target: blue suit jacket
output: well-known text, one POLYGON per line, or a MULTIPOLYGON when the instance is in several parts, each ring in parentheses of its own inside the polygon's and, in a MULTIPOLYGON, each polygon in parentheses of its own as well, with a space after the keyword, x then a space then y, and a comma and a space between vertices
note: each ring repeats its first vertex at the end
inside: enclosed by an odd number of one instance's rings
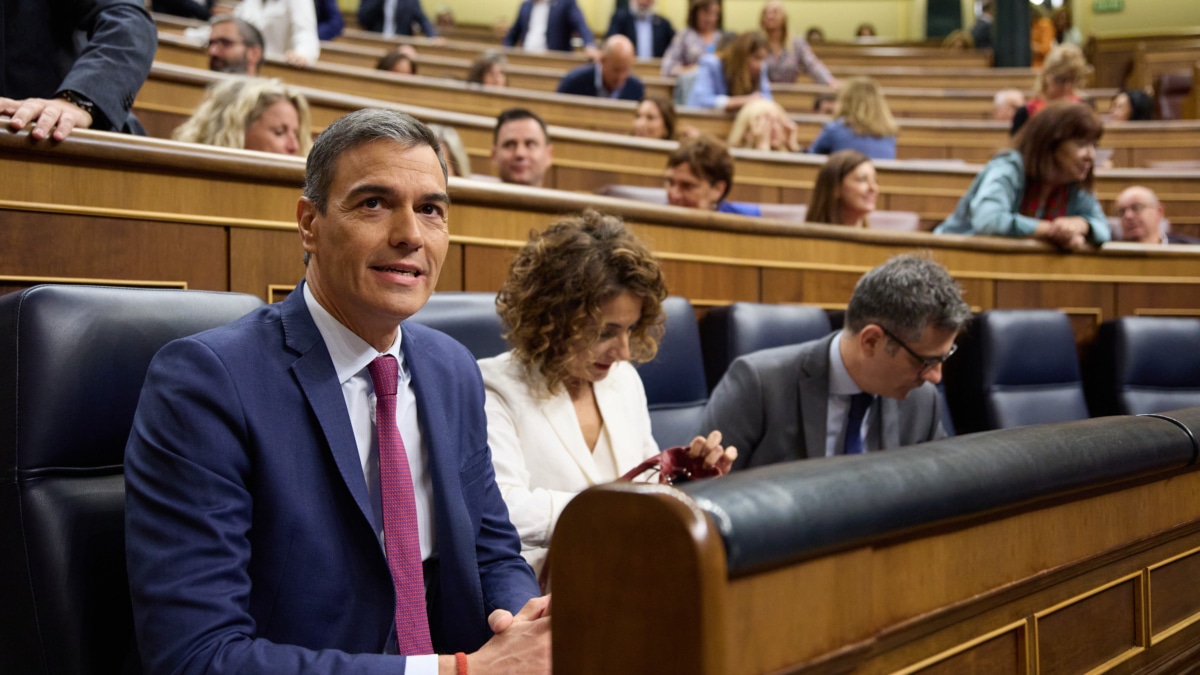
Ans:
MULTIPOLYGON (((436 32, 423 10, 419 0, 398 0, 395 13, 396 35, 414 36, 413 25, 417 24, 426 37, 436 37, 436 32)), ((382 32, 384 28, 384 6, 385 0, 362 0, 357 15, 359 25, 365 30, 377 32, 382 32)))
MULTIPOLYGON (((669 20, 658 14, 654 14, 651 19, 652 39, 652 49, 654 58, 661 58, 674 37, 675 30, 669 20)), ((637 45, 636 15, 626 7, 615 11, 611 19, 606 38, 618 34, 626 36, 635 46, 635 54, 637 45)))
MULTIPOLYGON (((282 303, 264 307, 227 326, 168 344, 152 361, 126 451, 126 549, 138 642, 147 673, 399 672, 404 662, 394 654, 393 586, 376 530, 350 421, 332 361, 298 288, 282 303)), ((438 331, 407 322, 403 327, 402 351, 412 375, 433 484, 435 528, 440 573, 427 579, 432 644, 439 653, 476 650, 492 635, 485 618, 496 607, 515 612, 539 592, 532 572, 519 553, 519 541, 495 482, 487 436, 482 382, 473 358, 465 348, 438 331)))
MULTIPOLYGON (((728 96, 725 74, 721 60, 716 55, 705 55, 700 58, 693 86, 688 95, 687 105, 691 106, 711 109, 717 107, 717 96, 728 96)), ((764 65, 760 72, 759 92, 767 99, 772 99, 770 84, 767 78, 767 70, 764 65)))
MULTIPOLYGON (((547 0, 551 3, 547 24, 546 44, 548 49, 559 51, 571 51, 570 37, 576 33, 580 35, 585 45, 594 45, 594 37, 581 12, 574 0, 547 0)), ((520 6, 517 19, 513 24, 503 40, 505 46, 522 46, 529 27, 530 15, 532 10, 533 0, 525 0, 520 6)))
MULTIPOLYGON (((564 76, 557 87, 557 93, 562 93, 589 96, 600 96, 596 84, 596 76, 597 64, 591 63, 573 69, 564 76)), ((629 75, 619 92, 617 98, 621 100, 640 101, 644 96, 644 86, 640 79, 633 75, 629 75)))

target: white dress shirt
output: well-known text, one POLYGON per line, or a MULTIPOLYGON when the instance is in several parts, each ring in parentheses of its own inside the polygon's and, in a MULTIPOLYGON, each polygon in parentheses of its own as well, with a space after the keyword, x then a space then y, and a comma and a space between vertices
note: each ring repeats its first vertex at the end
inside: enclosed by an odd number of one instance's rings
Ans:
MULTIPOLYGON (((847 370, 840 352, 841 331, 831 342, 829 356, 829 385, 827 409, 825 455, 828 457, 843 454, 844 430, 850 406, 850 397, 863 391, 853 380, 847 370)), ((871 413, 871 408, 864 415, 860 431, 864 444, 864 453, 866 445, 867 431, 871 413)))
POLYGON ((531 9, 528 28, 522 45, 525 51, 534 52, 545 52, 547 48, 546 36, 550 6, 549 0, 534 0, 531 9))
MULTIPOLYGON (((368 366, 380 353, 333 317, 314 297, 306 283, 303 289, 305 302, 329 353, 339 380, 353 431, 366 485, 377 535, 382 549, 384 542, 382 507, 380 498, 378 446, 375 431, 375 414, 376 398, 368 366)), ((422 560, 428 559, 435 550, 432 479, 418 421, 416 400, 411 376, 401 351, 402 335, 398 328, 397 338, 385 353, 396 357, 399 367, 396 409, 396 422, 404 444, 412 478, 422 560)), ((407 656, 405 672, 411 675, 437 675, 437 655, 407 656)))
POLYGON ((654 58, 653 29, 652 23, 654 15, 652 11, 642 13, 637 13, 635 18, 636 50, 638 59, 649 59, 654 58))

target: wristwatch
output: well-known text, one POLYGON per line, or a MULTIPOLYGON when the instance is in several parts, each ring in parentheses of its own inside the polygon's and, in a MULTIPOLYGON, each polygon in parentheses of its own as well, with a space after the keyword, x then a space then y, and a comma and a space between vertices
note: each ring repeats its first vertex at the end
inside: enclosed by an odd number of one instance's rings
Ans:
POLYGON ((89 115, 94 117, 95 104, 90 100, 78 92, 71 90, 64 90, 58 94, 57 98, 63 99, 77 106, 89 115))

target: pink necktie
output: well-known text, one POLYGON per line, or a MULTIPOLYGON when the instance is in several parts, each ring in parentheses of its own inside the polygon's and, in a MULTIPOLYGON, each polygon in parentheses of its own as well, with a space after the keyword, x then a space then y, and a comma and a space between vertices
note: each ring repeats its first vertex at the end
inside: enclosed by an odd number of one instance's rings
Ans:
POLYGON ((426 611, 424 581, 413 485, 405 448, 396 423, 396 398, 398 379, 398 363, 392 355, 377 357, 368 367, 376 395, 376 431, 379 451, 380 487, 386 556, 395 591, 395 621, 398 651, 402 655, 420 655, 433 653, 426 611))

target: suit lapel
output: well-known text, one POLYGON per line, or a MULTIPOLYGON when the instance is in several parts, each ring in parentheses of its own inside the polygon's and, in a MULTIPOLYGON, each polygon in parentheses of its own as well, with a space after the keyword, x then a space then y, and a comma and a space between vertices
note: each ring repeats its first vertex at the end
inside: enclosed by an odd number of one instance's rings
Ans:
POLYGON ((301 389, 316 417, 342 479, 363 516, 376 532, 380 530, 373 521, 363 470, 341 387, 330 356, 303 298, 303 282, 281 304, 281 320, 283 327, 285 344, 300 355, 291 368, 301 389))
POLYGON ((828 375, 829 369, 829 359, 828 354, 831 342, 839 333, 835 334, 817 342, 801 357, 801 376, 799 382, 800 421, 808 459, 825 457, 827 411, 829 391, 828 375))
POLYGON ((630 427, 631 416, 624 413, 623 399, 619 390, 614 381, 614 377, 611 375, 593 386, 604 425, 608 432, 615 460, 618 475, 638 465, 644 458, 642 454, 644 450, 642 439, 637 438, 630 427))
POLYGON ((899 404, 896 400, 885 397, 878 397, 878 423, 872 425, 877 431, 878 435, 874 449, 881 450, 894 449, 900 447, 899 422, 899 404))
MULTIPOLYGON (((590 485, 594 485, 600 482, 594 459, 584 440, 569 394, 564 391, 549 398, 540 409, 562 445, 566 447, 571 458, 580 468, 590 485)), ((600 414, 604 414, 603 407, 600 414)))

